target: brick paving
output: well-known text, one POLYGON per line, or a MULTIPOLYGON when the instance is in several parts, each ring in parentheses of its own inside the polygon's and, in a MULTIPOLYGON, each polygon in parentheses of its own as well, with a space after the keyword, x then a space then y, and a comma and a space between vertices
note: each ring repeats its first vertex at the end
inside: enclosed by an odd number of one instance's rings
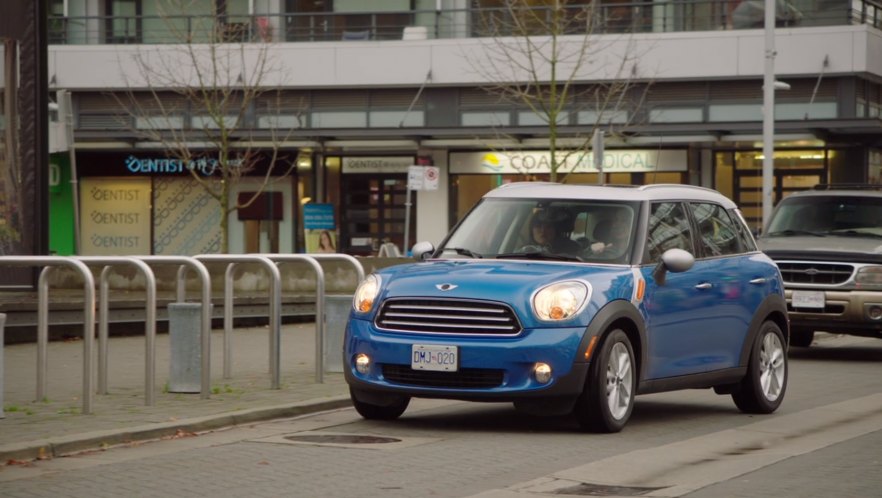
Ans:
POLYGON ((143 336, 110 337, 108 359, 108 395, 94 395, 92 414, 82 414, 83 344, 81 339, 50 342, 48 350, 48 385, 45 399, 36 400, 37 344, 14 344, 5 346, 4 397, 5 418, 0 420, 0 461, 54 456, 96 447, 173 435, 179 431, 190 432, 350 405, 347 388, 341 373, 325 373, 323 383, 317 383, 315 373, 315 327, 313 323, 282 325, 281 350, 281 389, 272 390, 269 369, 269 333, 267 327, 243 328, 234 330, 232 345, 232 379, 223 379, 223 332, 215 330, 211 337, 211 399, 201 399, 200 394, 168 393, 169 363, 168 334, 158 334, 156 344, 156 406, 145 406, 145 341, 143 336))

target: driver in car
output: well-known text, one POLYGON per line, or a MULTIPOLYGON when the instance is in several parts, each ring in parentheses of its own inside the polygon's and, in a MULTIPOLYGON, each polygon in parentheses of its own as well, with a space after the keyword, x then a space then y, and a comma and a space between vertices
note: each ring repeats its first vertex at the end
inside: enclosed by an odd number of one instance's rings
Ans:
POLYGON ((542 252, 557 253, 574 253, 579 251, 580 247, 578 243, 565 236, 561 228, 566 219, 566 214, 558 211, 542 210, 535 213, 531 222, 531 238, 534 243, 523 248, 524 251, 538 250, 542 252))

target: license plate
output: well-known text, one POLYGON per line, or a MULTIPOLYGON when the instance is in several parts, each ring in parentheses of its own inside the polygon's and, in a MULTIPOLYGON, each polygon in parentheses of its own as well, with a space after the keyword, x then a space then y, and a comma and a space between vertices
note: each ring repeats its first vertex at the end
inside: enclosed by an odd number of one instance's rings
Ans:
POLYGON ((412 347, 412 369, 417 370, 448 371, 452 372, 458 370, 458 349, 456 346, 434 345, 424 345, 414 344, 412 347))
POLYGON ((791 297, 791 303, 794 308, 816 308, 823 309, 825 306, 825 295, 823 291, 799 291, 793 290, 791 297))

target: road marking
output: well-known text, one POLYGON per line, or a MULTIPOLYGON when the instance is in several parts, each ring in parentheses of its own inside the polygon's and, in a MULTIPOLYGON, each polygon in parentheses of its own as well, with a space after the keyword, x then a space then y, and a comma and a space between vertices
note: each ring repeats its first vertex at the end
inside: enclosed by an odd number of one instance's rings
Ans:
POLYGON ((762 468, 788 458, 812 452, 831 445, 882 429, 882 393, 780 416, 764 416, 762 421, 743 426, 648 449, 637 450, 557 472, 544 477, 474 495, 474 498, 524 498, 529 496, 560 495, 562 490, 587 485, 597 485, 603 487, 660 488, 640 495, 656 497, 678 497, 713 484, 719 483, 762 468))

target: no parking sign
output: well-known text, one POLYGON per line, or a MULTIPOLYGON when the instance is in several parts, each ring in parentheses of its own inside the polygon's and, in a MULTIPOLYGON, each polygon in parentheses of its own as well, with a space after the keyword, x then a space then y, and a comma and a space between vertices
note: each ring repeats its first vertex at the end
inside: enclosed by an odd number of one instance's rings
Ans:
POLYGON ((410 166, 408 170, 408 190, 438 190, 439 172, 438 168, 434 166, 410 166))

